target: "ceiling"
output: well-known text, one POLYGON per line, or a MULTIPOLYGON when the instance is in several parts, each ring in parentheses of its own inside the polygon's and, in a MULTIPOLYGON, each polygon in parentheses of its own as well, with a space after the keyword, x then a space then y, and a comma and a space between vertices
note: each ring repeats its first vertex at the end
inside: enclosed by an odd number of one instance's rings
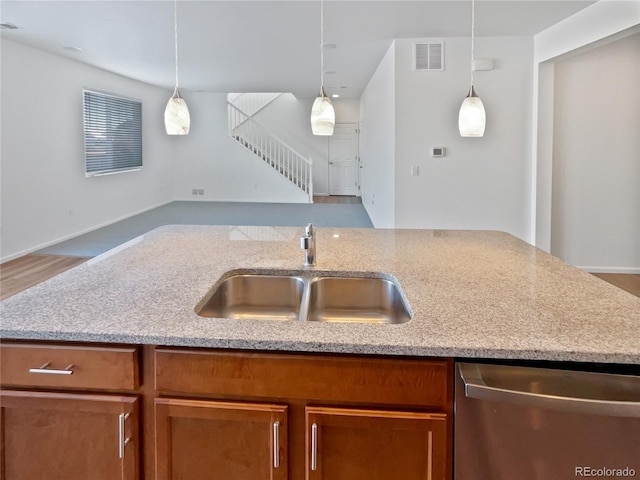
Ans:
MULTIPOLYGON (((320 81, 320 1, 178 0, 180 86, 183 91, 241 92, 248 91, 289 91, 300 97, 313 97, 318 93, 320 81)), ((0 22, 21 26, 18 30, 1 29, 2 37, 41 49, 151 84, 172 89, 174 84, 173 5, 172 0, 112 0, 108 1, 2 0, 0 4, 0 22), (70 46, 83 51, 68 50, 70 46)), ((471 2, 464 0, 399 1, 395 0, 357 1, 326 0, 325 5, 325 45, 334 44, 336 48, 325 48, 325 84, 329 93, 339 93, 344 97, 359 97, 393 38, 439 38, 469 36, 471 27, 471 2)), ((594 0, 476 0, 476 48, 481 47, 482 36, 532 36, 591 4, 594 0)))

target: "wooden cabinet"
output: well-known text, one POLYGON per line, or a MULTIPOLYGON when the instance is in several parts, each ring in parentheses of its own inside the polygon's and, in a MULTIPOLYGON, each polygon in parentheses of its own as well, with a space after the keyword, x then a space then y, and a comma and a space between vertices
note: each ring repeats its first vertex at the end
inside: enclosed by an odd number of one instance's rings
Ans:
POLYGON ((311 480, 388 480, 397 479, 410 480, 445 479, 447 468, 447 418, 445 414, 435 413, 308 407, 306 411, 306 479, 311 480))
POLYGON ((155 352, 155 389, 162 398, 156 399, 156 438, 157 480, 168 480, 209 478, 195 465, 199 461, 205 471, 225 472, 220 478, 249 479, 336 480, 446 480, 452 477, 451 431, 452 427, 452 364, 451 360, 393 358, 254 352, 234 352, 218 350, 157 348, 155 352), (279 422, 281 433, 286 423, 288 443, 280 436, 280 469, 273 468, 273 422, 279 422))
POLYGON ((159 347, 121 346, 11 341, 0 344, 0 480, 201 480, 215 478, 250 480, 452 480, 453 359, 431 359, 159 347))
POLYGON ((80 345, 24 343, 11 343, 3 342, 0 348, 0 380, 3 387, 23 387, 67 389, 132 391, 138 388, 139 382, 138 352, 136 347, 111 347, 80 345))
POLYGON ((184 400, 160 398, 155 400, 156 438, 156 479, 161 480, 209 480, 215 471, 215 478, 242 480, 287 480, 287 409, 286 405, 184 400))
POLYGON ((107 480, 112 479, 133 480, 137 478, 137 457, 132 439, 137 439, 137 397, 109 395, 12 391, 5 390, 0 397, 2 430, 2 480, 73 480, 78 479, 107 480))
POLYGON ((0 394, 0 479, 8 480, 135 480, 139 478, 138 452, 139 439, 138 396, 125 393, 99 393, 94 390, 132 390, 137 387, 137 370, 135 348, 76 347, 34 344, 3 344, 0 348, 2 390, 0 394))

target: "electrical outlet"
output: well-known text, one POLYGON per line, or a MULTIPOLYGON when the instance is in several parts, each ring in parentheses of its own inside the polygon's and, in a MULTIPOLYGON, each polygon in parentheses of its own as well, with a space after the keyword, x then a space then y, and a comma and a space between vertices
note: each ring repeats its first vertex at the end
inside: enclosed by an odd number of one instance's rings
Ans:
POLYGON ((411 176, 419 176, 419 166, 412 166, 411 169, 411 176))
POLYGON ((198 195, 198 189, 192 189, 192 195, 198 195))
POLYGON ((198 194, 200 195, 204 195, 204 189, 198 189, 198 194))

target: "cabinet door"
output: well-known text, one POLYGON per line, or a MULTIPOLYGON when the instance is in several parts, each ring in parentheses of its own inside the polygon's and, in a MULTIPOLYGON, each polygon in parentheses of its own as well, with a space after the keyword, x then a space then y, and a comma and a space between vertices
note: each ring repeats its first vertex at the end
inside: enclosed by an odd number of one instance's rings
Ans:
POLYGON ((155 400, 156 436, 156 480, 201 480, 214 478, 240 480, 286 480, 288 467, 287 448, 287 406, 281 405, 188 400, 159 398, 155 400))
POLYGON ((310 407, 306 407, 306 480, 444 480, 447 473, 447 419, 445 414, 310 407))
POLYGON ((0 450, 1 454, 0 477, 4 480, 138 480, 138 428, 137 397, 112 395, 11 391, 0 391, 0 450))

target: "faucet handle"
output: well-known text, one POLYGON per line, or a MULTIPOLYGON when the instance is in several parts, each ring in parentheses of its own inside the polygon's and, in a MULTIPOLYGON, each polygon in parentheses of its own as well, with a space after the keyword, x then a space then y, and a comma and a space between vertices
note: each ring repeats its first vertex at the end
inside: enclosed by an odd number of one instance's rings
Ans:
POLYGON ((315 228, 313 224, 309 222, 305 229, 305 234, 308 236, 313 236, 315 232, 315 228))

